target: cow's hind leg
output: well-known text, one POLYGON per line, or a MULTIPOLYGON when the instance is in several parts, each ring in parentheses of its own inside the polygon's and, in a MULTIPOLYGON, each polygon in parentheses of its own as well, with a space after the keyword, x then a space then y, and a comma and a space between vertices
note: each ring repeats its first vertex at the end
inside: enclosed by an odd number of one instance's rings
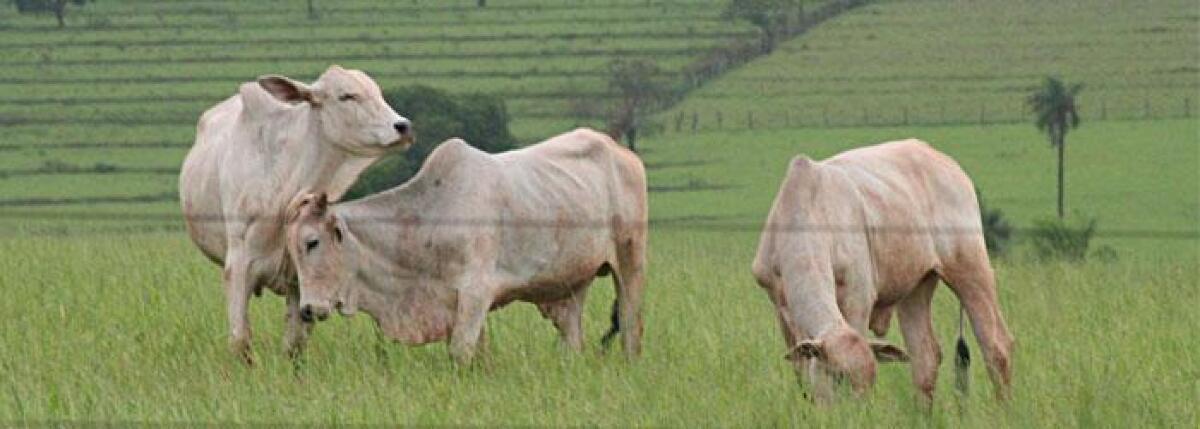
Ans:
POLYGON ((563 344, 571 350, 577 352, 582 351, 583 345, 582 314, 586 297, 587 283, 574 288, 571 296, 561 300, 545 303, 541 303, 537 305, 543 316, 551 320, 559 332, 563 344))
POLYGON ((622 336, 625 354, 629 358, 634 358, 640 355, 643 327, 641 309, 644 281, 644 247, 645 243, 644 234, 637 238, 629 237, 618 242, 618 263, 614 268, 613 278, 616 288, 619 311, 619 329, 622 336))
POLYGON ((905 346, 910 357, 912 380, 920 395, 923 404, 927 409, 931 405, 937 378, 937 373, 942 357, 939 345, 932 324, 931 301, 939 279, 932 273, 921 280, 920 284, 898 304, 899 321, 905 341, 905 346))
POLYGON ((1011 350, 1013 342, 1000 310, 995 285, 994 274, 987 259, 983 257, 972 262, 946 268, 942 274, 949 287, 955 292, 970 318, 974 332, 984 355, 990 377, 996 388, 997 396, 1001 399, 1006 399, 1010 396, 1011 370, 1011 350))

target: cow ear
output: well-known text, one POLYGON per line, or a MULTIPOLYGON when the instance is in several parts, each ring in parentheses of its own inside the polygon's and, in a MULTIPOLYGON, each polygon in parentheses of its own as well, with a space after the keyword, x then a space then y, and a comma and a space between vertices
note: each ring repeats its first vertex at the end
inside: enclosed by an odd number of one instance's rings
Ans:
POLYGON ((312 197, 313 211, 319 215, 323 215, 328 207, 328 198, 326 192, 319 192, 312 197))
POLYGON ((289 223, 295 221, 303 213, 302 211, 311 201, 312 194, 303 192, 301 192, 289 203, 284 212, 285 217, 285 221, 289 223))
POLYGON ((807 339, 799 342, 785 355, 785 359, 795 361, 805 358, 819 358, 823 356, 823 348, 824 344, 821 340, 811 339, 807 339))
POLYGON ((343 232, 341 223, 339 219, 335 216, 330 216, 329 224, 332 228, 332 235, 336 243, 341 243, 343 240, 343 232))
POLYGON ((873 339, 870 342, 870 346, 877 360, 884 363, 897 362, 908 362, 909 358, 905 351, 901 348, 883 340, 873 339))
POLYGON ((257 81, 262 88, 278 100, 287 103, 310 102, 314 101, 313 93, 310 87, 303 83, 278 75, 266 75, 258 78, 257 81))

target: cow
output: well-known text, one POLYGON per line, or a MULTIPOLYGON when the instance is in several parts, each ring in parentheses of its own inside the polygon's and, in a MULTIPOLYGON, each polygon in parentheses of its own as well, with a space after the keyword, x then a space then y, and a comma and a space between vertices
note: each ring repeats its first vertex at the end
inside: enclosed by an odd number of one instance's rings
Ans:
POLYGON ((516 300, 534 303, 555 324, 564 343, 572 350, 582 349, 581 315, 586 290, 595 277, 612 274, 616 288, 618 321, 627 358, 639 355, 642 329, 641 310, 647 226, 647 190, 644 168, 639 158, 607 135, 587 129, 578 129, 528 147, 496 155, 484 153, 455 138, 436 147, 414 178, 399 187, 356 201, 330 205, 324 194, 309 194, 296 199, 287 228, 287 241, 300 284, 302 314, 309 319, 325 319, 333 309, 350 316, 360 309, 373 317, 386 337, 412 346, 448 339, 450 356, 457 364, 468 365, 477 352, 488 312, 516 300))
POLYGON ((954 292, 969 316, 997 393, 1003 399, 1009 395, 1012 340, 998 306, 994 276, 985 246, 976 194, 971 180, 955 161, 919 140, 911 139, 854 149, 819 162, 802 155, 793 158, 769 214, 751 270, 774 305, 790 359, 799 378, 812 383, 812 390, 819 403, 831 400, 833 379, 848 379, 854 391, 861 394, 874 385, 877 361, 910 361, 912 378, 923 404, 931 404, 941 352, 932 327, 931 298, 940 279, 954 292), (880 337, 886 334, 892 311, 896 310, 908 352, 880 340, 867 340, 867 327, 880 337))
POLYGON ((279 75, 268 75, 240 85, 238 92, 205 112, 198 122, 195 142, 184 161, 180 172, 180 199, 188 233, 196 246, 214 263, 222 265, 232 352, 249 364, 253 363, 247 307, 251 294, 260 296, 264 288, 285 296, 288 310, 285 348, 293 357, 300 353, 312 324, 301 321, 294 271, 286 257, 283 238, 285 210, 296 193, 321 191, 337 200, 364 169, 382 155, 407 149, 413 142, 412 124, 384 102, 379 86, 363 72, 332 65, 311 86, 279 75))

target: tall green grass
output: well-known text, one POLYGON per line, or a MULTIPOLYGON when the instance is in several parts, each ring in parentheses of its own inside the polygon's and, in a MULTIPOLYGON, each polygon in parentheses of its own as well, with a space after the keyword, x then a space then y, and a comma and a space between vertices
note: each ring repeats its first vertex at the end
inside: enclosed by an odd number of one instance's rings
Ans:
MULTIPOLYGON (((876 391, 863 401, 846 398, 830 408, 817 408, 804 399, 787 365, 771 306, 747 271, 758 234, 654 229, 646 301, 645 355, 631 364, 618 353, 603 356, 594 345, 606 326, 612 291, 607 279, 595 283, 584 320, 590 347, 580 356, 562 351, 552 328, 529 304, 512 304, 489 317, 490 357, 470 370, 452 367, 443 344, 414 348, 378 342, 366 315, 319 324, 303 364, 297 370, 281 354, 282 299, 255 300, 252 309, 259 365, 247 369, 226 353, 219 271, 195 252, 182 234, 0 240, 0 284, 7 293, 0 306, 8 321, 0 337, 0 422, 63 421, 89 422, 398 423, 421 425, 627 425, 730 426, 802 425, 1027 427, 1032 426, 1196 426, 1197 366, 1190 329, 1200 321, 1193 307, 1198 298, 1195 261, 1160 262, 1131 257, 1109 265, 997 263, 1001 303, 1017 341, 1014 400, 1004 406, 993 401, 983 368, 976 364, 970 399, 960 401, 953 392, 950 364, 944 364, 935 406, 928 416, 918 410, 905 365, 882 366, 876 391)), ((948 356, 958 310, 951 294, 938 291, 934 324, 948 356)))

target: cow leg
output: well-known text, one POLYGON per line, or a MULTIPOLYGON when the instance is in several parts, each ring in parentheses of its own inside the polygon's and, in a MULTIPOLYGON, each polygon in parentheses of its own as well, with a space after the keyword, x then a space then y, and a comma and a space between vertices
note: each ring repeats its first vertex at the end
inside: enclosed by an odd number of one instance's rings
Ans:
POLYGON ((286 296, 287 314, 287 322, 285 336, 285 351, 290 358, 295 359, 299 359, 303 353, 307 339, 310 334, 314 324, 310 322, 304 322, 300 316, 300 299, 298 287, 293 286, 288 288, 286 296))
POLYGON ((568 298, 548 303, 541 303, 537 305, 543 316, 551 320, 559 331, 561 339, 564 345, 574 352, 581 352, 583 347, 582 314, 586 297, 586 291, 587 283, 578 288, 574 288, 575 292, 568 298))
POLYGON ((613 278, 616 288, 619 311, 620 330, 622 337, 624 350, 627 358, 635 358, 640 356, 643 327, 641 311, 641 303, 644 284, 643 250, 630 238, 624 243, 619 253, 620 262, 615 269, 613 278))
POLYGON ((942 357, 941 351, 932 324, 931 301, 939 279, 936 275, 930 275, 923 279, 919 285, 898 305, 899 320, 905 342, 905 346, 910 358, 912 381, 919 392, 922 405, 928 410, 932 404, 933 394, 936 385, 937 373, 942 357))
POLYGON ((248 316, 248 301, 253 291, 253 283, 250 278, 248 261, 232 253, 227 260, 223 273, 227 303, 227 314, 230 331, 229 347, 232 353, 248 365, 253 365, 253 357, 251 351, 251 334, 248 316))
POLYGON ((1002 400, 1008 399, 1010 395, 1011 371, 1011 350, 1013 341, 999 308, 993 272, 985 256, 982 262, 948 269, 943 274, 943 278, 956 294, 969 316, 975 335, 984 355, 990 377, 996 389, 997 396, 1002 400))
POLYGON ((466 366, 471 363, 477 351, 477 347, 485 325, 487 314, 492 302, 491 298, 479 292, 459 288, 457 309, 450 339, 449 352, 455 363, 461 366, 466 366))

